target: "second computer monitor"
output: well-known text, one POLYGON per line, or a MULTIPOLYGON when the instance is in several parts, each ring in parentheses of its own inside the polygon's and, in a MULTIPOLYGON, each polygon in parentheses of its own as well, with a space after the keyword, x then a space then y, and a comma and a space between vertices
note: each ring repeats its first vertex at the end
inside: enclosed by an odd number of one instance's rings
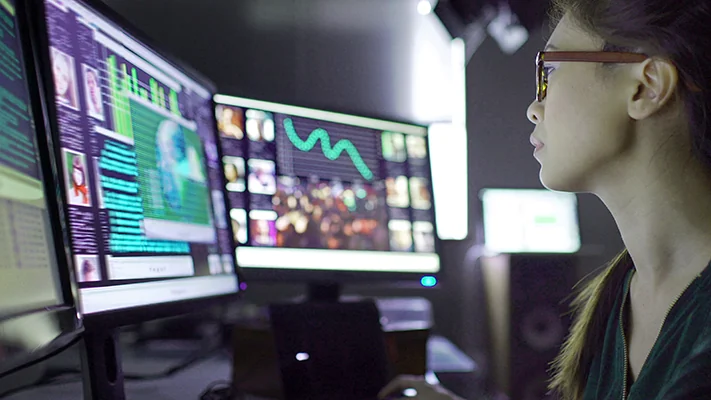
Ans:
POLYGON ((418 276, 437 273, 440 268, 437 246, 427 134, 427 129, 423 127, 235 97, 218 95, 216 112, 221 140, 230 209, 229 214, 238 247, 236 254, 238 263, 248 275, 248 269, 308 270, 319 273, 335 272, 402 273, 418 276))
POLYGON ((480 194, 483 208, 483 223, 486 249, 490 251, 500 253, 576 253, 581 247, 580 231, 578 221, 577 198, 574 193, 555 192, 545 189, 520 189, 488 188, 482 190, 480 194))

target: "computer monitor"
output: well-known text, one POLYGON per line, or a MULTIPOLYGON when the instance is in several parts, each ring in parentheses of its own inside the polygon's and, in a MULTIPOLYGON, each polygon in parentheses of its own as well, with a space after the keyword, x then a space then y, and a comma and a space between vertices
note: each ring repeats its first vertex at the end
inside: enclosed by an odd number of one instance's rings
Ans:
POLYGON ((3 34, 0 40, 4 56, 0 69, 0 377, 58 351, 76 339, 83 329, 77 316, 68 272, 58 204, 54 191, 54 175, 46 138, 32 53, 26 34, 26 17, 23 1, 5 0, 0 2, 0 28, 3 34))
POLYGON ((231 229, 226 212, 225 184, 213 105, 214 85, 187 66, 159 51, 103 3, 89 0, 31 0, 34 37, 44 69, 42 75, 45 89, 55 101, 48 105, 49 119, 57 140, 55 148, 60 166, 60 191, 65 199, 72 258, 79 289, 80 308, 85 320, 85 370, 91 398, 119 399, 124 397, 116 327, 185 312, 222 302, 239 291, 231 229))
POLYGON ((418 279, 435 276, 440 270, 434 213, 427 131, 425 127, 237 97, 217 95, 215 101, 229 201, 229 215, 237 243, 236 259, 247 279, 304 279, 308 281, 418 279))
POLYGON ((131 31, 130 27, 99 2, 76 0, 39 0, 32 3, 36 6, 37 37, 48 67, 44 74, 48 90, 56 100, 49 113, 55 128, 62 174, 62 192, 66 199, 73 260, 79 288, 81 310, 88 322, 97 314, 109 314, 104 323, 124 322, 119 315, 139 320, 148 318, 151 310, 169 310, 196 300, 237 293, 238 289, 231 229, 227 222, 223 172, 220 161, 212 99, 214 86, 188 68, 157 51, 131 31))
POLYGON ((510 189, 493 188, 481 190, 480 195, 483 206, 483 222, 486 250, 498 253, 576 253, 581 246, 577 207, 577 199, 574 193, 555 192, 545 189, 510 189))

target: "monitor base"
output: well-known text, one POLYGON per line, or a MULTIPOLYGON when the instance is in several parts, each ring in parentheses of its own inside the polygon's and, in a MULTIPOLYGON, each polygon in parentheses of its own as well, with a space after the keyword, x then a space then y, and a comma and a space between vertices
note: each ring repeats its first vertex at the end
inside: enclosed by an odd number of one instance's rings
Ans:
POLYGON ((309 282, 307 288, 307 302, 326 303, 335 303, 339 302, 342 289, 342 284, 331 282, 309 282))

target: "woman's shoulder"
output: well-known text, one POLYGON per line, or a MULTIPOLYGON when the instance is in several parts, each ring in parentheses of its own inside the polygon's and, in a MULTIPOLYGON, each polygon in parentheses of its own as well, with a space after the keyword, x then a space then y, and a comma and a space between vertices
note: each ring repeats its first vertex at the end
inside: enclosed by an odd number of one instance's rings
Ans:
MULTIPOLYGON (((696 330, 691 346, 685 353, 684 357, 674 366, 672 376, 666 382, 659 398, 667 400, 711 399, 711 358, 711 313, 707 310, 696 315, 695 322, 702 329, 696 330)), ((703 297, 711 299, 711 295, 703 297)))
POLYGON ((660 347, 668 350, 666 359, 671 367, 669 376, 664 379, 665 385, 657 398, 666 400, 711 399, 711 353, 711 295, 710 286, 706 286, 705 282, 700 282, 695 291, 689 295, 680 308, 666 330, 670 335, 664 339, 660 347))

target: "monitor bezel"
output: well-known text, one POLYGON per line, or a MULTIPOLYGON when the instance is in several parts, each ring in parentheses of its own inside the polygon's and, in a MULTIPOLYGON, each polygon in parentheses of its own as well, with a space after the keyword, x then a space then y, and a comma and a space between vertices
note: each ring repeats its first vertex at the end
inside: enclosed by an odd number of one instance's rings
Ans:
MULTIPOLYGON (((237 284, 237 292, 183 300, 110 310, 83 315, 84 324, 89 329, 104 329, 125 326, 160 318, 184 314, 202 310, 210 306, 220 304, 237 299, 242 291, 239 287, 242 282, 238 266, 235 263, 233 275, 237 284)), ((55 99, 48 32, 46 18, 45 0, 29 0, 32 26, 31 36, 37 50, 38 65, 42 66, 39 73, 43 87, 46 93, 46 98, 52 100, 45 103, 51 134, 56 143, 53 149, 55 158, 60 159, 58 115, 55 99)), ((81 3, 102 16, 109 22, 117 26, 126 34, 136 40, 192 79, 206 87, 212 96, 217 92, 216 85, 202 74, 164 50, 118 13, 103 2, 96 0, 80 0, 81 3)), ((66 194, 63 173, 58 178, 58 189, 63 200, 66 194)), ((235 248, 231 226, 228 225, 230 245, 235 248)), ((226 207, 228 207, 224 176, 222 188, 226 207)), ((217 133, 217 124, 213 114, 213 122, 216 135, 214 140, 219 140, 217 133)), ((210 99, 211 107, 215 107, 214 100, 210 99)), ((218 156, 221 156, 221 149, 218 145, 218 156)), ((64 213, 68 206, 64 203, 64 213)), ((81 313, 81 302, 78 308, 81 313)), ((70 247, 72 241, 68 241, 70 247)), ((72 259, 69 265, 73 265, 72 259)))
MULTIPOLYGON (((366 284, 379 283, 401 284, 406 287, 422 287, 416 282, 428 275, 439 279, 445 275, 442 260, 442 241, 439 237, 436 222, 436 201, 432 185, 432 175, 430 177, 428 186, 432 195, 432 212, 434 219, 435 253, 439 259, 439 270, 431 273, 419 272, 379 271, 351 271, 278 268, 272 268, 241 266, 240 270, 247 283, 252 282, 272 282, 285 283, 289 282, 304 283, 366 284)), ((406 125, 426 131, 426 140, 429 148, 429 126, 401 120, 345 111, 334 108, 315 108, 311 106, 245 97, 220 92, 217 96, 222 96, 240 100, 256 101, 273 104, 279 106, 296 107, 302 109, 336 114, 340 116, 364 118, 380 122, 406 125)), ((214 100, 215 105, 235 106, 214 100)), ((431 159, 428 152, 428 158, 431 174, 431 159)), ((278 112, 270 109, 265 109, 262 111, 278 112)), ((439 287, 439 283, 435 286, 427 289, 433 289, 439 287)))
POLYGON ((6 316, 0 319, 0 331, 5 331, 5 326, 26 318, 30 319, 43 316, 56 322, 60 331, 59 335, 41 347, 28 351, 21 351, 0 363, 0 377, 4 377, 41 361, 45 358, 62 350, 80 338, 84 330, 83 321, 76 308, 77 287, 73 278, 73 270, 69 265, 67 225, 63 209, 63 198, 59 197, 57 191, 52 189, 58 176, 54 155, 52 151, 52 140, 48 133, 48 120, 42 105, 46 97, 39 80, 39 66, 36 61, 35 47, 32 45, 28 9, 24 1, 16 1, 16 16, 22 53, 22 62, 25 69, 26 80, 35 132, 38 158, 43 180, 44 189, 57 268, 56 274, 61 304, 22 312, 6 316))

